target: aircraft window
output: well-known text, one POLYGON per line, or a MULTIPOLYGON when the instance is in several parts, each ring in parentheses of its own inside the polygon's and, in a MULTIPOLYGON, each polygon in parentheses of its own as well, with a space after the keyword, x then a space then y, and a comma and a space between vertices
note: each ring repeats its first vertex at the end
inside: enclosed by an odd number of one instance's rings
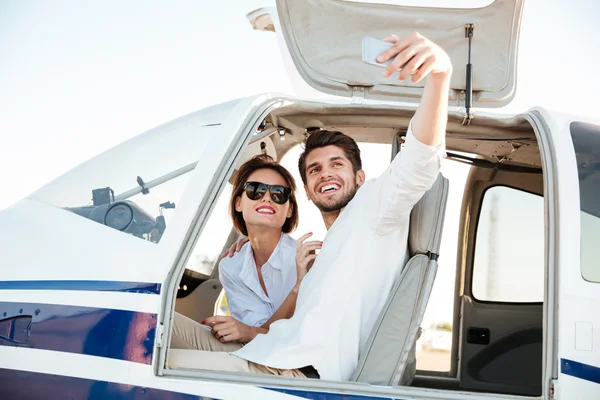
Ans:
POLYGON ((479 218, 477 230, 472 288, 474 297, 478 300, 483 301, 518 303, 542 302, 544 293, 544 202, 542 196, 503 186, 494 186, 485 192, 479 218))
POLYGON ((580 243, 581 265, 581 274, 586 281, 600 283, 600 264, 597 258, 596 248, 600 242, 600 126, 578 122, 573 122, 570 127, 571 134, 573 141, 578 169, 581 218, 581 239, 580 243))
POLYGON ((169 224, 169 219, 173 216, 198 160, 208 144, 213 132, 219 127, 194 125, 183 119, 166 124, 125 142, 95 157, 91 160, 75 168, 37 191, 30 196, 38 201, 60 207, 88 219, 142 239, 158 243, 169 224))
POLYGON ((188 260, 185 268, 206 276, 210 276, 214 266, 220 255, 222 250, 233 227, 229 213, 229 202, 232 191, 232 185, 228 184, 221 193, 195 246, 188 260))

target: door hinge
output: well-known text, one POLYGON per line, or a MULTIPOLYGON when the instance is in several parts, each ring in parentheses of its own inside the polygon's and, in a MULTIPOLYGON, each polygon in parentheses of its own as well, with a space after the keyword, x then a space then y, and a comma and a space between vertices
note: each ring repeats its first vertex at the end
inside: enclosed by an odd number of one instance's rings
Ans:
POLYGON ((364 104, 366 103, 365 96, 366 89, 362 86, 350 86, 351 93, 352 97, 351 103, 354 104, 364 104))
POLYGON ((463 120, 463 125, 469 125, 474 117, 472 109, 472 66, 471 61, 472 39, 474 32, 474 24, 470 23, 465 25, 465 37, 468 38, 468 61, 466 67, 466 79, 465 102, 465 114, 463 120))
POLYGON ((557 400, 559 399, 558 392, 558 381, 553 379, 549 381, 551 382, 550 383, 548 391, 548 397, 547 395, 548 400, 557 400))
POLYGON ((164 325, 162 322, 158 322, 156 328, 156 347, 161 348, 163 347, 164 341, 164 325))

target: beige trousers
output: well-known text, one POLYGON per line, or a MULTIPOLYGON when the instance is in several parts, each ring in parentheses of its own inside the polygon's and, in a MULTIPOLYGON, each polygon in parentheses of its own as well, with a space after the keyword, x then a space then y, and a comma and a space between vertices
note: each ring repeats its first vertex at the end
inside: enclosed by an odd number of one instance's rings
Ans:
POLYGON ((167 355, 167 369, 197 369, 232 372, 244 372, 295 377, 306 377, 303 373, 296 369, 290 370, 272 368, 245 360, 229 353, 241 348, 242 344, 236 342, 222 343, 212 335, 211 330, 193 320, 175 312, 174 317, 170 349, 167 355))

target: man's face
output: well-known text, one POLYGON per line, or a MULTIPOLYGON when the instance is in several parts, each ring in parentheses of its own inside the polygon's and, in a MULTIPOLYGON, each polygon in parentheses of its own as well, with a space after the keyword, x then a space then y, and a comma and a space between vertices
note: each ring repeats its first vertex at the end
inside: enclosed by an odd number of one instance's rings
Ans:
POLYGON ((332 145, 320 148, 311 151, 306 158, 306 183, 305 188, 308 198, 323 212, 330 212, 339 210, 347 205, 349 201, 353 198, 357 190, 364 182, 365 175, 363 171, 361 170, 354 174, 351 161, 347 158, 343 150, 337 146, 332 145))

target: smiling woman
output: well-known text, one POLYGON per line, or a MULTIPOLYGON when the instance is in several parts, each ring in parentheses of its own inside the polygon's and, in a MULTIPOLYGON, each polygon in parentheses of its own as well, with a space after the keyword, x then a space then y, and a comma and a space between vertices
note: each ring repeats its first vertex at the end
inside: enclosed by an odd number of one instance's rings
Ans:
MULTIPOLYGON (((250 243, 232 257, 223 259, 219 267, 219 276, 226 295, 231 316, 208 317, 200 324, 180 314, 175 314, 171 347, 175 349, 190 349, 220 351, 231 351, 239 349, 243 343, 251 341, 257 334, 267 332, 271 323, 282 318, 288 318, 293 314, 297 293, 297 288, 309 268, 308 264, 315 256, 307 254, 304 258, 296 257, 296 241, 288 235, 298 224, 298 207, 295 195, 296 185, 291 174, 267 155, 259 155, 252 158, 241 166, 233 178, 233 189, 230 199, 230 215, 235 229, 241 234, 248 237, 250 243)), ((175 352, 175 358, 170 360, 180 365, 192 365, 198 358, 189 359, 182 353, 175 352)), ((308 250, 318 245, 311 244, 308 250)))
POLYGON ((230 203, 231 216, 235 227, 240 233, 248 237, 248 225, 255 226, 263 229, 267 226, 288 233, 296 228, 298 220, 298 208, 295 197, 296 186, 293 178, 287 170, 267 156, 257 156, 248 161, 237 173, 234 179, 234 187, 230 203), (271 215, 276 218, 264 218, 265 214, 271 215), (274 208, 284 208, 279 211, 274 208), (257 218, 258 213, 262 218, 257 218))

